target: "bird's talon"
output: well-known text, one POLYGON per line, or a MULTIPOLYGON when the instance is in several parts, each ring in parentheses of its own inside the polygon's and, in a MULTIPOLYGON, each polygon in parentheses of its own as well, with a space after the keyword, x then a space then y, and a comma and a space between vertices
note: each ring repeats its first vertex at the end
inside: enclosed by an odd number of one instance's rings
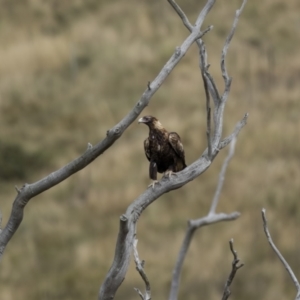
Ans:
POLYGON ((154 181, 149 185, 148 184, 148 188, 151 187, 152 187, 153 190, 155 186, 155 184, 158 184, 160 182, 156 180, 154 181))
POLYGON ((172 175, 176 176, 178 175, 174 172, 172 171, 168 171, 164 173, 163 176, 164 177, 169 177, 169 179, 170 179, 172 175))

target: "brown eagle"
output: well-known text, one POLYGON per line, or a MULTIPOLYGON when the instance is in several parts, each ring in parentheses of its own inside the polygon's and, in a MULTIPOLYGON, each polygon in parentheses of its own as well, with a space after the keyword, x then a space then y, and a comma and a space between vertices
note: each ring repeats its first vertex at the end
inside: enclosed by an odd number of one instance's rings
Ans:
POLYGON ((154 186, 157 182, 157 172, 165 174, 163 176, 169 175, 169 177, 176 172, 183 170, 186 166, 185 159, 185 155, 182 143, 179 135, 175 132, 168 132, 156 118, 152 116, 144 116, 138 120, 138 123, 142 123, 146 124, 149 128, 149 136, 144 142, 144 148, 146 156, 150 162, 149 169, 149 174, 150 178, 155 181, 149 186, 155 187, 154 186))

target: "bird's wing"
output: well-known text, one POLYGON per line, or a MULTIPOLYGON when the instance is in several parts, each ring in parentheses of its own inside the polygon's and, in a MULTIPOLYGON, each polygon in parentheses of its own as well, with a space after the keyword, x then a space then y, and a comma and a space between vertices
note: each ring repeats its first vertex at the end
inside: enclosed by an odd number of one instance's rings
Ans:
POLYGON ((185 165, 185 155, 183 145, 181 141, 180 136, 175 132, 170 132, 168 138, 170 144, 173 149, 178 156, 183 160, 183 161, 185 165))
POLYGON ((149 161, 151 160, 151 156, 149 144, 149 138, 147 138, 146 140, 145 138, 144 145, 145 154, 149 161))

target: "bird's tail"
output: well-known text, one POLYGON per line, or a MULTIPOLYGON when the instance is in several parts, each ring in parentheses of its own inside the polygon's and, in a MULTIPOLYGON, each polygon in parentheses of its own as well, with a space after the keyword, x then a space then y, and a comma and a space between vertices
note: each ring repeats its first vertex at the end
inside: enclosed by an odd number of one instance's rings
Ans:
POLYGON ((151 161, 149 167, 149 175, 152 180, 157 180, 157 164, 155 162, 151 161))

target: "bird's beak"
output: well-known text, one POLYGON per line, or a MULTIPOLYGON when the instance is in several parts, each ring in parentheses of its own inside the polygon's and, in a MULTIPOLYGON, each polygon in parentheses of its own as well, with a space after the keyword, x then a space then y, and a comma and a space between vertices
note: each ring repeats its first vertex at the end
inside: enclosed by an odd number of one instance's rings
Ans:
POLYGON ((143 117, 138 120, 138 125, 140 123, 144 123, 144 121, 143 117))

